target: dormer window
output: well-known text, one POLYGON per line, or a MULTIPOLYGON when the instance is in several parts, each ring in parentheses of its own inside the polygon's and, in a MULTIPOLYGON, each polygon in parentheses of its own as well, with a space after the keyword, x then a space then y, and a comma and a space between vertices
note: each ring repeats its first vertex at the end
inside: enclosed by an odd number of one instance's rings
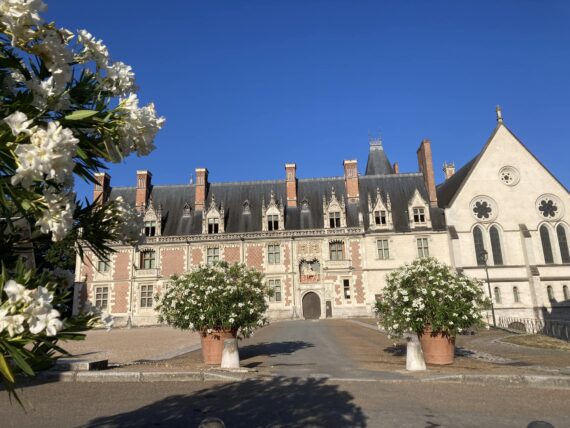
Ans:
POLYGON ((224 210, 223 201, 219 207, 218 206, 215 201, 215 197, 212 193, 212 197, 209 206, 208 210, 204 213, 202 221, 202 234, 213 234, 224 233, 224 210))
POLYGON ((275 195, 273 191, 271 191, 269 204, 266 205, 264 198, 262 201, 262 231, 276 231, 284 229, 284 210, 283 205, 281 200, 277 202, 275 195))
POLYGON ((279 216, 277 215, 268 215, 267 217, 268 221, 267 219, 268 232, 269 231, 279 230, 279 216))
POLYGON ((388 229, 392 228, 391 200, 389 194, 386 193, 384 197, 383 197, 379 188, 377 188, 375 200, 373 202, 372 196, 368 193, 368 200, 369 220, 370 228, 374 230, 383 229, 388 229))
POLYGON ((374 211, 375 226, 376 225, 380 225, 378 226, 386 225, 387 223, 387 218, 386 211, 384 210, 376 210, 378 211, 374 211))
POLYGON ((330 199, 327 201, 326 195, 323 195, 323 222, 325 228, 342 228, 347 227, 346 220, 345 207, 344 198, 337 199, 334 187, 332 187, 330 199))
POLYGON ((215 234, 219 233, 219 218, 215 217, 211 218, 208 218, 208 234, 215 234))
POLYGON ((424 208, 413 208, 413 215, 414 223, 419 224, 424 224, 426 223, 425 210, 424 208))
POLYGON ((329 224, 330 228, 340 228, 341 226, 341 213, 339 212, 330 212, 329 215, 329 224))
POLYGON ((155 236, 156 234, 156 221, 145 221, 144 224, 144 232, 145 236, 150 237, 155 236))

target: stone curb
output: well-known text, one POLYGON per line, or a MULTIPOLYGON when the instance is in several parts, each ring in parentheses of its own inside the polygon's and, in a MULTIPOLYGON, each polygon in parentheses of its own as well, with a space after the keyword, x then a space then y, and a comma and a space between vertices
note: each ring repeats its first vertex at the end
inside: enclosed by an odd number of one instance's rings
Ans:
MULTIPOLYGON (((111 372, 98 371, 90 372, 53 372, 40 372, 35 379, 39 381, 89 383, 113 383, 122 382, 126 383, 141 382, 145 383, 160 382, 237 382, 252 379, 260 380, 274 379, 276 376, 251 376, 251 373, 231 373, 202 371, 194 372, 121 372, 117 371, 111 372)), ((562 389, 570 389, 570 376, 511 375, 500 375, 451 374, 447 375, 438 375, 426 377, 416 377, 404 379, 358 378, 339 378, 333 377, 327 378, 328 381, 339 382, 360 382, 397 383, 456 383, 510 386, 525 386, 537 388, 562 389)), ((308 375, 307 379, 315 379, 308 375)), ((323 376, 316 378, 322 380, 323 376)))

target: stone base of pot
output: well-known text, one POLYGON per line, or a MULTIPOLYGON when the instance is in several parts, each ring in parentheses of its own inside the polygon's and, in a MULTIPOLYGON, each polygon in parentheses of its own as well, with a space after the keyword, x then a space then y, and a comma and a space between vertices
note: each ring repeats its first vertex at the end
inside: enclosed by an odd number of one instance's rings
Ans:
POLYGON ((221 365, 222 354, 224 345, 224 340, 235 338, 236 336, 235 332, 229 331, 212 331, 211 333, 203 332, 201 334, 201 338, 202 352, 204 363, 210 365, 221 365))
POLYGON ((427 330, 419 336, 425 362, 429 364, 442 365, 452 364, 454 361, 455 341, 455 337, 450 337, 441 333, 433 332, 431 330, 427 330))

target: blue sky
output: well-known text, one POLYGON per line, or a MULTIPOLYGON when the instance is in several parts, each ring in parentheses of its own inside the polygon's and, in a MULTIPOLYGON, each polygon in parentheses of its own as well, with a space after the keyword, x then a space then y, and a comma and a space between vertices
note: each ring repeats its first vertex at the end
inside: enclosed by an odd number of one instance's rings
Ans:
MULTIPOLYGON (((154 101, 160 114, 168 120, 156 139, 157 150, 148 157, 132 158, 110 168, 113 186, 134 185, 136 169, 151 169, 154 184, 186 183, 196 167, 208 167, 211 181, 233 181, 284 178, 284 163, 297 162, 298 177, 342 176, 342 159, 358 159, 360 172, 364 172, 368 148, 368 135, 380 133, 391 162, 398 161, 402 172, 417 171, 416 150, 422 138, 431 138, 438 183, 442 180, 441 163, 452 160, 460 167, 481 149, 495 126, 495 104, 501 104, 506 124, 566 186, 570 188, 570 125, 570 2, 533 0, 335 1, 310 0, 286 1, 101 1, 89 4, 71 0, 48 0, 47 18, 73 30, 84 28, 106 43, 113 59, 133 65, 143 102, 154 101)), ((78 183, 78 195, 91 195, 91 185, 78 183)))

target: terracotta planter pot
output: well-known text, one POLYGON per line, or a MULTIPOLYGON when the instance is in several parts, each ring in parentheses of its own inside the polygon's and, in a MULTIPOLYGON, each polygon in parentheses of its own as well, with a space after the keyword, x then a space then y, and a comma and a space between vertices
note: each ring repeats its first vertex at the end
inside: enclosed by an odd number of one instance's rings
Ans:
POLYGON ((236 332, 232 331, 212 331, 211 333, 201 332, 201 340, 203 360, 205 364, 214 365, 220 365, 221 363, 224 340, 231 339, 236 337, 236 332))
POLYGON ((423 333, 419 335, 421 345, 424 357, 426 363, 430 364, 441 365, 452 364, 454 361, 455 337, 450 337, 438 332, 432 332, 430 328, 426 328, 423 333))

